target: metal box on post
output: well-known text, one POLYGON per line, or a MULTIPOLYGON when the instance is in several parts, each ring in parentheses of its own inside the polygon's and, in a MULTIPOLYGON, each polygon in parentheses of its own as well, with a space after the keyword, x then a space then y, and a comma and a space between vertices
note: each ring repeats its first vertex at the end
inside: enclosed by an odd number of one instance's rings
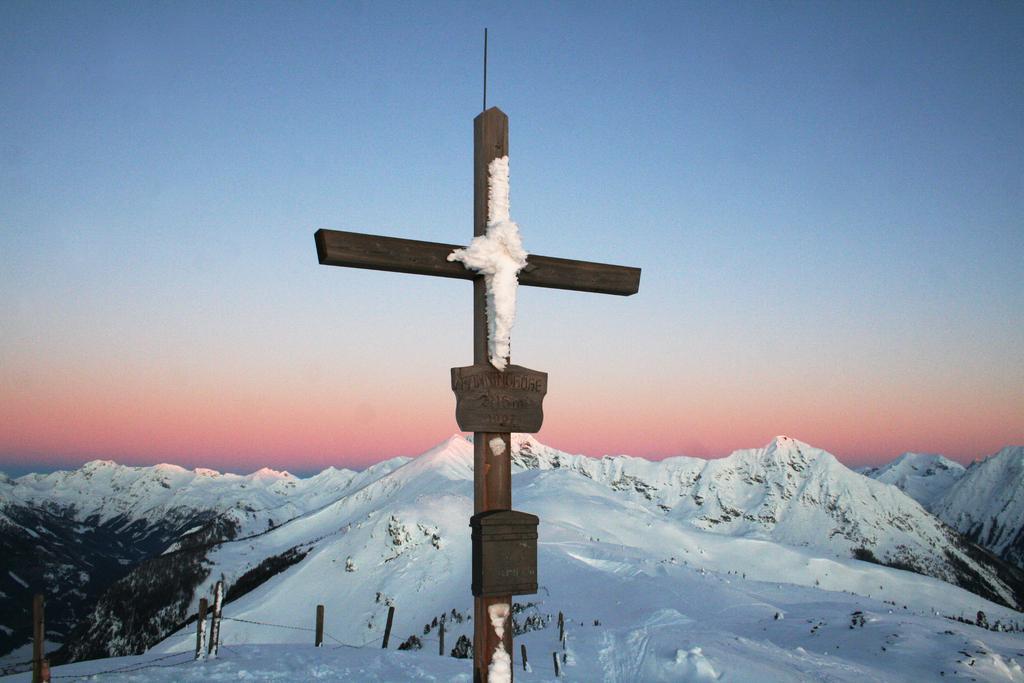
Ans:
POLYGON ((537 530, 539 518, 532 514, 511 510, 499 510, 479 513, 471 517, 472 537, 472 591, 474 596, 492 596, 533 594, 537 592, 537 530))

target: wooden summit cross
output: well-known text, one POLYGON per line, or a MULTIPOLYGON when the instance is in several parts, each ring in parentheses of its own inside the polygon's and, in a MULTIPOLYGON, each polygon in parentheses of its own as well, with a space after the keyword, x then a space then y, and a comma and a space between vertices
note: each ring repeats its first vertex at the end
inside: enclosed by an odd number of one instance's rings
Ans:
MULTIPOLYGON (((542 421, 541 402, 547 387, 547 374, 510 365, 501 373, 488 362, 485 277, 447 258, 461 246, 322 229, 314 234, 320 264, 466 279, 474 283, 474 366, 452 369, 452 387, 457 397, 457 420, 461 429, 474 432, 474 507, 473 526, 474 682, 482 683, 488 679, 488 669, 497 648, 502 645, 510 664, 513 651, 510 612, 513 594, 536 594, 536 517, 511 510, 511 432, 538 432, 542 421), (500 637, 491 622, 496 618, 505 621, 500 637)), ((629 296, 638 292, 641 269, 566 259, 529 255, 525 267, 517 274, 520 285, 629 296)), ((484 235, 487 230, 489 162, 508 155, 508 117, 494 106, 474 118, 474 236, 484 235)))

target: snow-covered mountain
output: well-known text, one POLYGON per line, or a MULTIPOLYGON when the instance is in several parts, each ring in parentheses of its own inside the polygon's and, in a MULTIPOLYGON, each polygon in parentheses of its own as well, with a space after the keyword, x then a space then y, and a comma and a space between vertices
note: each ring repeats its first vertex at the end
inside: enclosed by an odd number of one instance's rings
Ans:
POLYGON ((122 466, 108 460, 92 461, 73 471, 60 471, 43 475, 31 474, 0 484, 0 510, 9 505, 25 505, 42 509, 83 522, 89 520, 102 525, 114 520, 132 523, 142 520, 176 518, 190 515, 197 511, 217 510, 237 525, 237 532, 243 535, 263 530, 336 499, 349 489, 404 464, 409 458, 394 458, 362 471, 329 468, 310 478, 302 479, 285 472, 264 468, 245 476, 201 468, 190 470, 170 464, 141 467, 122 466))
POLYGON ((739 450, 722 459, 669 458, 658 463, 622 455, 595 459, 564 454, 537 443, 532 437, 518 434, 513 454, 515 463, 527 468, 567 468, 619 491, 630 491, 660 507, 669 519, 714 533, 770 540, 789 545, 814 548, 825 556, 863 558, 933 576, 976 591, 989 598, 1014 606, 1024 602, 1019 578, 969 546, 915 502, 897 490, 849 470, 828 453, 786 436, 779 436, 762 449, 739 450))
POLYGON ((895 485, 920 503, 934 515, 972 541, 1024 570, 1024 447, 1007 447, 982 461, 973 463, 966 470, 959 464, 937 455, 905 454, 881 468, 866 468, 862 474, 882 482, 895 485))
POLYGON ((1017 446, 1005 448, 982 461, 973 463, 962 478, 931 506, 932 513, 972 540, 1018 566, 1024 568, 1024 447, 1017 446))
MULTIPOLYGON (((514 435, 514 507, 541 516, 540 569, 541 593, 520 617, 522 628, 543 626, 555 595, 568 606, 588 604, 593 585, 629 579, 669 576, 682 582, 670 589, 677 598, 700 602, 701 597, 678 594, 711 574, 720 582, 743 581, 805 587, 800 601, 822 600, 821 591, 844 591, 922 614, 972 615, 982 608, 992 621, 1015 622, 1021 615, 996 603, 1017 607, 1021 602, 1020 582, 998 561, 973 551, 898 489, 850 472, 826 452, 782 436, 763 448, 738 451, 723 459, 671 458, 657 463, 622 455, 597 459, 563 453, 524 435, 514 435), (927 576, 889 568, 876 563, 914 570, 927 576), (577 582, 581 575, 593 576, 590 584, 577 582), (930 576, 970 589, 975 595, 930 576)), ((469 632, 469 518, 472 512, 472 443, 455 435, 413 461, 395 460, 358 475, 328 473, 315 482, 273 473, 234 478, 197 472, 136 472, 142 483, 120 471, 91 476, 106 493, 107 502, 86 507, 89 485, 64 495, 63 511, 115 518, 176 509, 178 488, 184 500, 199 501, 216 491, 217 515, 233 520, 245 533, 195 544, 188 533, 167 551, 137 566, 110 586, 75 633, 67 651, 73 659, 140 652, 181 627, 220 577, 226 581, 231 618, 230 643, 305 642, 309 633, 279 627, 307 623, 316 604, 326 604, 331 637, 354 645, 379 638, 388 603, 400 607, 395 638, 431 637, 435 617, 449 615, 448 643, 469 632)), ((19 495, 46 508, 45 484, 19 495)), ((732 605, 747 588, 740 585, 717 597, 732 605)), ((165 652, 195 638, 185 633, 160 645, 165 652)))
POLYGON ((930 510, 936 501, 944 495, 966 472, 963 466, 940 455, 913 453, 908 452, 901 455, 891 462, 878 468, 869 467, 857 470, 862 474, 878 481, 895 486, 930 510))
POLYGON ((249 475, 222 474, 208 469, 189 470, 169 464, 133 468, 102 460, 89 462, 77 470, 27 475, 16 479, 0 476, 0 554, 4 558, 0 578, 0 624, 10 625, 0 630, 0 657, 28 642, 32 592, 48 595, 47 624, 48 638, 57 645, 93 608, 99 597, 116 581, 145 559, 185 547, 201 548, 218 541, 252 535, 314 509, 405 463, 408 458, 397 458, 360 472, 330 468, 305 480, 264 468, 249 475))

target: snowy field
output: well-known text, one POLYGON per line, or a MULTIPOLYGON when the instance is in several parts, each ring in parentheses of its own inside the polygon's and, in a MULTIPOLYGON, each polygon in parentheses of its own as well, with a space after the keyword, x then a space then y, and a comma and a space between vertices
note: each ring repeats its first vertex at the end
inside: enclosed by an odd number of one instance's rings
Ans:
MULTIPOLYGON (((850 560, 833 566, 849 573, 866 572, 864 580, 889 581, 894 598, 904 592, 909 605, 785 582, 759 580, 677 561, 653 562, 636 557, 636 550, 624 544, 554 539, 544 544, 542 568, 548 588, 523 599, 536 603, 529 611, 550 615, 565 611, 567 638, 563 653, 553 619, 543 628, 516 637, 515 664, 517 681, 554 681, 552 653, 564 658, 563 681, 918 681, 941 680, 1024 681, 1024 638, 1020 634, 998 633, 933 615, 924 605, 948 587, 940 582, 850 560), (526 644, 531 671, 523 671, 518 645, 526 644)), ((339 604, 328 611, 326 647, 314 648, 311 633, 224 621, 220 656, 214 661, 192 662, 195 635, 190 629, 168 639, 145 655, 80 663, 54 669, 55 680, 152 681, 157 682, 239 680, 471 681, 470 661, 437 656, 437 631, 423 637, 423 651, 395 651, 396 644, 414 629, 399 610, 389 651, 380 650, 378 633, 364 648, 337 645, 334 633, 352 637, 339 604), (259 645, 259 641, 291 641, 259 645)), ((800 566, 821 568, 808 556, 765 543, 746 563, 754 574, 774 565, 772 572, 802 574, 800 566)), ((225 615, 260 616, 270 622, 285 623, 311 611, 307 596, 291 592, 300 609, 269 608, 244 599, 225 608, 225 615)), ((742 555, 752 548, 727 548, 743 539, 718 539, 703 533, 697 540, 722 542, 693 548, 693 554, 711 558, 727 549, 742 555)), ((459 633, 454 624, 446 639, 449 649, 459 633)), ((270 590, 260 600, 274 603, 276 593, 270 590)), ((982 601, 952 592, 950 599, 982 601)), ((29 681, 28 673, 2 680, 29 681)), ((990 606, 994 616, 1011 612, 990 606)))
MULTIPOLYGON (((994 632, 843 593, 739 579, 670 565, 650 573, 618 572, 622 560, 611 554, 601 559, 591 556, 578 570, 570 595, 556 605, 567 610, 567 646, 563 654, 553 627, 516 637, 516 679, 526 681, 555 681, 551 652, 564 656, 563 681, 918 681, 937 680, 1024 681, 1024 637, 994 632), (526 644, 532 671, 523 671, 517 645, 526 644)), ((437 656, 436 639, 426 639, 423 651, 381 650, 377 642, 362 649, 335 645, 316 648, 310 643, 232 645, 232 624, 224 623, 224 647, 215 661, 192 662, 193 635, 184 633, 146 655, 79 663, 54 669, 55 680, 151 681, 155 682, 236 680, 471 681, 470 661, 437 656)), ((30 681, 28 673, 2 680, 30 681)))

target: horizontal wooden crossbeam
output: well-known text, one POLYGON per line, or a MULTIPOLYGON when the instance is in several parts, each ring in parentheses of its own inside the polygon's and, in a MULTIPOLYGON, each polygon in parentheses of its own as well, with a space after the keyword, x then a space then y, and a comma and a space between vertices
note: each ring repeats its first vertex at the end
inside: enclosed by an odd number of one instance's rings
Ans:
MULTIPOLYGON (((324 229, 319 229, 315 234, 319 264, 465 279, 471 280, 479 276, 459 262, 447 261, 447 255, 464 246, 324 229)), ((628 296, 637 293, 641 272, 639 268, 541 256, 530 254, 524 269, 518 275, 519 285, 628 296)))

